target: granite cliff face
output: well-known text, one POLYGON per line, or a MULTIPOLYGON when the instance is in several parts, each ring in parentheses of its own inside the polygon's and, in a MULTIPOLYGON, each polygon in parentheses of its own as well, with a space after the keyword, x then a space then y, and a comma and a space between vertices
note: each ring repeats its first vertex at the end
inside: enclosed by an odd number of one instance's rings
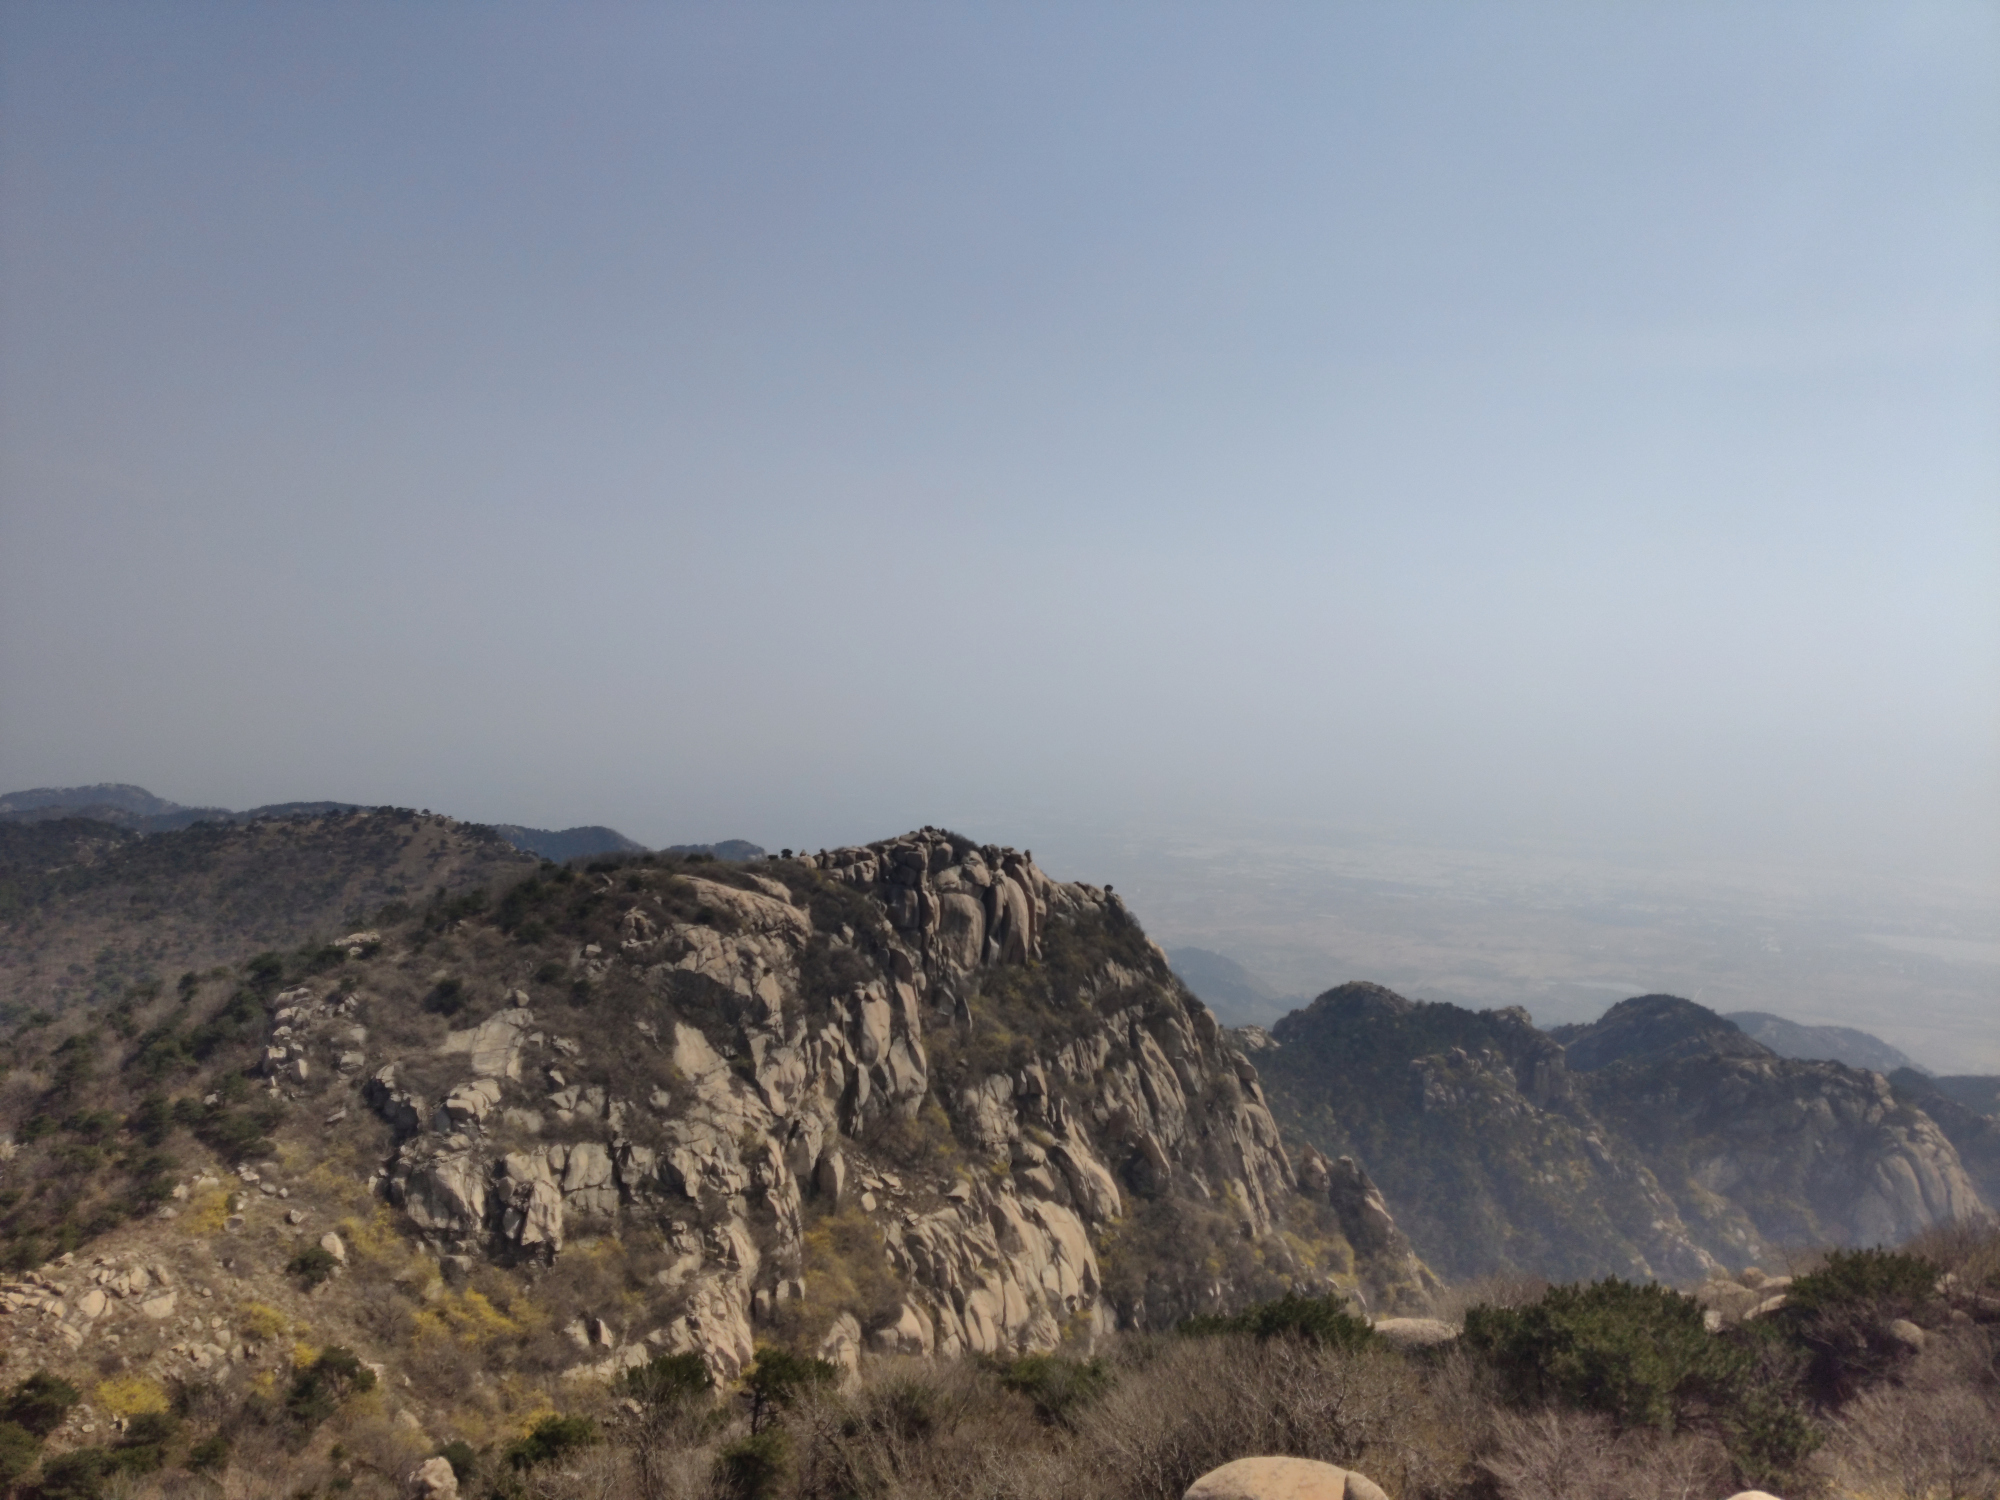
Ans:
POLYGON ((1910 1068, 1898 1068, 1887 1076, 1897 1098, 1929 1115, 1952 1143, 1973 1182, 1989 1206, 2000 1206, 2000 1097, 1994 1089, 2000 1080, 1975 1076, 1936 1079, 1910 1068))
POLYGON ((1652 996, 1623 1002, 1566 1047, 1570 1058, 1584 1051, 1594 1066, 1586 1084, 1596 1114, 1646 1153, 1648 1164, 1690 1220, 1734 1246, 1743 1224, 1765 1245, 1894 1244, 1933 1224, 1983 1214, 1987 1207, 1950 1140, 1925 1111, 1898 1100, 1885 1077, 1837 1063, 1780 1058, 1739 1033, 1712 1035, 1718 1016, 1682 999, 1652 996), (1613 1033, 1627 1028, 1647 1033, 1644 1050, 1608 1044, 1613 1033))
POLYGON ((1984 1212, 1986 1206, 1951 1142, 1925 1112, 1897 1098, 1884 1078, 1831 1063, 1780 1059, 1724 1018, 1676 997, 1650 996, 1620 1003, 1596 1024, 1540 1033, 1521 1010, 1482 1012, 1406 1000, 1374 985, 1346 984, 1273 1027, 1273 1048, 1256 1054, 1278 1118, 1323 1150, 1351 1152, 1374 1173, 1420 1253, 1450 1276, 1516 1269, 1554 1277, 1631 1276, 1690 1282, 1717 1268, 1767 1260, 1788 1246, 1891 1243, 1931 1224, 1984 1212))
MULTIPOLYGON (((485 1278, 487 1305, 532 1307, 539 1282, 564 1283, 569 1263, 623 1266, 621 1288, 573 1324, 572 1374, 610 1376, 661 1351, 698 1350, 720 1377, 734 1376, 767 1339, 851 1362, 860 1353, 1020 1353, 1114 1326, 1153 1327, 1290 1289, 1343 1291, 1376 1311, 1421 1306, 1430 1281, 1366 1173, 1351 1161, 1287 1155, 1252 1064, 1181 985, 1114 893, 1050 880, 1027 854, 930 829, 878 844, 742 865, 646 856, 539 873, 486 897, 441 898, 404 924, 355 931, 289 965, 261 959, 221 1011, 262 1089, 255 1119, 273 1137, 235 1153, 272 1151, 217 1233, 256 1237, 270 1186, 350 1163, 389 1218, 347 1232, 414 1245, 452 1286, 485 1278)), ((156 998, 124 1028, 141 1042, 114 1067, 169 1081, 160 1108, 215 1143, 243 1135, 214 1121, 232 1107, 195 1057, 218 1033, 199 984, 183 1020, 156 998)), ((296 1238, 315 1222, 296 1205, 269 1233, 296 1238)), ((218 1158, 197 1185, 241 1164, 218 1158)))

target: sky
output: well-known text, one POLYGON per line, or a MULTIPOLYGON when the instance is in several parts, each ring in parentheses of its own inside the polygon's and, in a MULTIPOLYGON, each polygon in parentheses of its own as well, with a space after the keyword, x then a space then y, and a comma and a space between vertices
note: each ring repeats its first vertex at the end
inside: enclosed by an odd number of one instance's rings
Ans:
POLYGON ((198 805, 331 798, 542 826, 607 822, 650 844, 731 837, 815 848, 937 823, 1002 842, 1083 849, 1083 832, 1245 830, 1938 876, 2000 892, 2000 7, 1990 4, 1802 5, 258 4, 0 6, 0 789, 117 780, 198 805))

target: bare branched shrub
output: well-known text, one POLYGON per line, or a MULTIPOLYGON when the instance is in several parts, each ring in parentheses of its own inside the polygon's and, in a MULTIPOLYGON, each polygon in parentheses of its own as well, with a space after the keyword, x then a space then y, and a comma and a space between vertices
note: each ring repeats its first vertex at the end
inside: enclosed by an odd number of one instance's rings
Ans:
POLYGON ((520 1478, 520 1493, 524 1500, 628 1500, 636 1491, 630 1453, 614 1445, 596 1444, 564 1456, 562 1461, 529 1469, 520 1478))
POLYGON ((1502 1411, 1495 1419, 1495 1449, 1480 1464, 1495 1479, 1505 1500, 1592 1500, 1618 1498, 1625 1471, 1609 1416, 1547 1408, 1524 1415, 1502 1411))
POLYGON ((2000 1219, 1983 1217, 1959 1219, 1932 1226, 1919 1234, 1902 1248, 1937 1263, 1959 1283, 1956 1295, 2000 1288, 2000 1219))
POLYGON ((1726 1450, 1712 1438, 1685 1434, 1669 1437, 1647 1429, 1619 1434, 1609 1417, 1596 1413, 1546 1408, 1527 1414, 1504 1412, 1496 1414, 1493 1451, 1480 1462, 1507 1500, 1706 1500, 1734 1489, 1732 1467, 1726 1450))
POLYGON ((1433 1290, 1430 1298, 1434 1316, 1462 1326, 1466 1310, 1476 1306, 1511 1308, 1529 1305, 1540 1300, 1549 1289, 1550 1284, 1546 1279, 1521 1273, 1499 1272, 1433 1290))
POLYGON ((1026 1400, 1004 1389, 992 1374, 970 1364, 897 1361, 874 1369, 865 1383, 847 1394, 815 1393, 800 1402, 785 1422, 796 1456, 799 1494, 809 1500, 832 1500, 836 1497, 951 1497, 955 1500, 981 1500, 1010 1492, 1003 1478, 1022 1456, 1049 1445, 1051 1435, 1037 1423, 1026 1400))
POLYGON ((632 1445, 632 1494, 642 1500, 721 1500, 721 1492, 715 1482, 716 1445, 712 1443, 659 1441, 648 1443, 643 1440, 632 1445))
POLYGON ((1933 1336, 1900 1384, 1872 1388, 1849 1403, 1834 1426, 1826 1457, 1836 1475, 1849 1488, 1907 1496, 1914 1500, 1993 1500, 2000 1495, 2000 1381, 1995 1368, 1996 1342, 1984 1330, 1966 1329, 1947 1336, 1933 1336))
POLYGON ((1130 1500, 1176 1500, 1196 1477, 1235 1458, 1263 1454, 1303 1457, 1359 1469, 1386 1487, 1407 1495, 1419 1492, 1409 1481, 1454 1467, 1437 1453, 1441 1433, 1417 1369, 1399 1356, 1376 1351, 1344 1352, 1286 1339, 1225 1338, 1164 1340, 1077 1421, 1077 1447, 1091 1455, 1096 1494, 1130 1500))

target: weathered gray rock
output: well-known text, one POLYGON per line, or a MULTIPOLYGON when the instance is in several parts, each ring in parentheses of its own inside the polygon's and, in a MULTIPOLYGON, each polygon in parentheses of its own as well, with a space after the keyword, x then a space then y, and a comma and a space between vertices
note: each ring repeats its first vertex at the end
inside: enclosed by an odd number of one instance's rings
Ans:
POLYGON ((505 1154, 497 1191, 501 1208, 500 1230, 505 1238, 521 1248, 544 1250, 552 1255, 562 1248, 564 1229, 563 1195, 552 1169, 545 1150, 505 1154))
POLYGON ((441 1109, 447 1118, 442 1128, 448 1131, 467 1124, 482 1124, 502 1098, 502 1087, 497 1077, 480 1078, 455 1087, 445 1098, 441 1109))
POLYGON ((831 1150, 820 1153, 814 1172, 815 1187, 830 1203, 838 1205, 842 1199, 847 1170, 844 1156, 838 1151, 831 1150))
POLYGON ((475 1076, 481 1078, 518 1080, 521 1075, 521 1054, 534 1020, 533 1013, 523 1004, 500 1011, 475 1027, 450 1033, 441 1050, 447 1054, 468 1053, 475 1076))
POLYGON ((398 1181, 400 1204, 418 1229, 458 1237, 476 1235, 485 1225, 489 1202, 486 1164, 469 1151, 446 1151, 418 1159, 398 1181))
POLYGON ((817 1356, 851 1375, 857 1373, 862 1340, 862 1331, 858 1322, 850 1313, 840 1313, 818 1347, 817 1356))
POLYGON ((619 1199, 614 1167, 609 1151, 601 1143, 585 1141, 563 1146, 559 1145, 546 1148, 552 1176, 559 1166, 561 1173, 560 1186, 566 1209, 582 1214, 609 1215, 617 1210, 619 1199))
POLYGON ((459 1489, 457 1477, 448 1460, 442 1457, 432 1457, 420 1465, 408 1476, 407 1487, 414 1500, 457 1500, 459 1489))

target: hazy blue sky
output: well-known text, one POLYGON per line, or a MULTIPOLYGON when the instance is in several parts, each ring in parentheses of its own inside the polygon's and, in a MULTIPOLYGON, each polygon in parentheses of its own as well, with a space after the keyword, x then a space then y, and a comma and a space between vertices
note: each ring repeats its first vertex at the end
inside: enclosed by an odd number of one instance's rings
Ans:
POLYGON ((283 5, 13 4, 0 9, 0 788, 121 779, 189 803, 332 797, 547 825, 606 820, 647 841, 727 836, 818 846, 936 821, 1015 843, 1072 827, 1297 824, 1471 843, 1526 835, 1619 849, 1993 872, 2000 845, 2000 6, 1972 5, 283 5))

